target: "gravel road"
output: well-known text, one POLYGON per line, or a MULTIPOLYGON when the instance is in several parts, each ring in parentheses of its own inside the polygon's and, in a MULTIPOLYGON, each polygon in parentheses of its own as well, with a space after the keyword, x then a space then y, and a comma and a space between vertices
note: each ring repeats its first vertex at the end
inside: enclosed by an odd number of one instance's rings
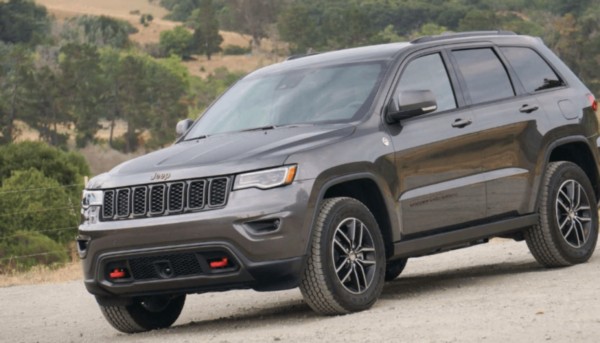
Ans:
POLYGON ((600 251, 588 263, 568 268, 549 270, 541 268, 529 253, 525 244, 504 240, 495 240, 488 244, 444 254, 410 260, 404 273, 396 280, 387 284, 379 301, 370 311, 337 317, 321 317, 314 314, 303 302, 299 290, 268 293, 249 291, 236 291, 189 296, 182 314, 173 328, 134 335, 119 334, 105 322, 92 296, 88 295, 80 281, 65 283, 0 288, 0 342, 288 342, 539 342, 543 341, 566 342, 600 342, 600 251))

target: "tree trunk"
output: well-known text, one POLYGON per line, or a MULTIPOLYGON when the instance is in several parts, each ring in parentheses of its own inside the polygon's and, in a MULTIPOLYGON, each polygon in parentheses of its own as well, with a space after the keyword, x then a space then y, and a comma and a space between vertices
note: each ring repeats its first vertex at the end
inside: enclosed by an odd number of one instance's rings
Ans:
POLYGON ((133 144, 132 143, 133 129, 132 125, 130 121, 128 121, 127 124, 127 130, 125 142, 126 146, 125 149, 127 153, 131 152, 133 144))
POLYGON ((116 120, 112 119, 110 124, 109 141, 109 147, 112 148, 113 148, 113 137, 115 125, 115 121, 116 120))

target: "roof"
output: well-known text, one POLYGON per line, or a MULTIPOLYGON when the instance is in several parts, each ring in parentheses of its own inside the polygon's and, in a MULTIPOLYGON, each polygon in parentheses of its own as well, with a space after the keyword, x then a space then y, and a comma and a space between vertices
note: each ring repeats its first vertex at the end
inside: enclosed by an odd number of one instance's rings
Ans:
POLYGON ((534 39, 533 37, 517 35, 513 32, 507 31, 473 31, 469 32, 447 33, 440 35, 420 37, 410 42, 393 43, 346 49, 329 52, 319 53, 312 53, 305 55, 298 55, 292 56, 283 62, 260 69, 250 74, 253 76, 261 76, 288 70, 325 67, 345 63, 389 61, 395 58, 399 52, 407 48, 427 43, 434 44, 439 44, 448 41, 458 42, 478 40, 516 40, 530 40, 534 39))
POLYGON ((383 61, 393 59, 398 52, 407 47, 412 46, 407 41, 400 43, 393 43, 346 49, 303 56, 294 56, 286 61, 263 68, 256 71, 251 75, 259 75, 275 73, 280 71, 287 70, 300 69, 308 67, 319 67, 346 63, 383 61))

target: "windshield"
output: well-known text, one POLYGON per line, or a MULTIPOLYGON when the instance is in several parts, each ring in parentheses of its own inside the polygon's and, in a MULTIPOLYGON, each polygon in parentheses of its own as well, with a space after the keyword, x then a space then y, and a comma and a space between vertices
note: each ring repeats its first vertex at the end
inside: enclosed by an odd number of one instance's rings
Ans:
POLYGON ((220 133, 302 124, 309 124, 350 121, 358 118, 371 104, 383 73, 382 63, 363 63, 361 64, 341 65, 297 70, 245 78, 240 81, 228 91, 214 104, 207 111, 186 136, 187 140, 220 133))

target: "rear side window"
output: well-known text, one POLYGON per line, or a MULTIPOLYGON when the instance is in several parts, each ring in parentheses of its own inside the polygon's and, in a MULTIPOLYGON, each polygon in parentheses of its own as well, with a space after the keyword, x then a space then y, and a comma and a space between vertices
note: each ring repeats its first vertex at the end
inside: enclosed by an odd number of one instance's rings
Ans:
POLYGON ((517 74, 518 77, 528 93, 531 93, 547 89, 563 86, 563 82, 556 74, 546 61, 542 59, 538 53, 528 48, 506 47, 501 50, 517 74))
POLYGON ((495 53, 491 48, 483 48, 481 49, 475 49, 452 51, 455 57, 466 84, 468 93, 473 104, 477 104, 514 96, 515 93, 505 68, 495 53))
POLYGON ((434 95, 436 99, 438 112, 456 108, 456 103, 454 93, 445 66, 439 53, 437 53, 417 58, 410 62, 402 74, 398 87, 397 92, 409 90, 430 90, 434 95))

